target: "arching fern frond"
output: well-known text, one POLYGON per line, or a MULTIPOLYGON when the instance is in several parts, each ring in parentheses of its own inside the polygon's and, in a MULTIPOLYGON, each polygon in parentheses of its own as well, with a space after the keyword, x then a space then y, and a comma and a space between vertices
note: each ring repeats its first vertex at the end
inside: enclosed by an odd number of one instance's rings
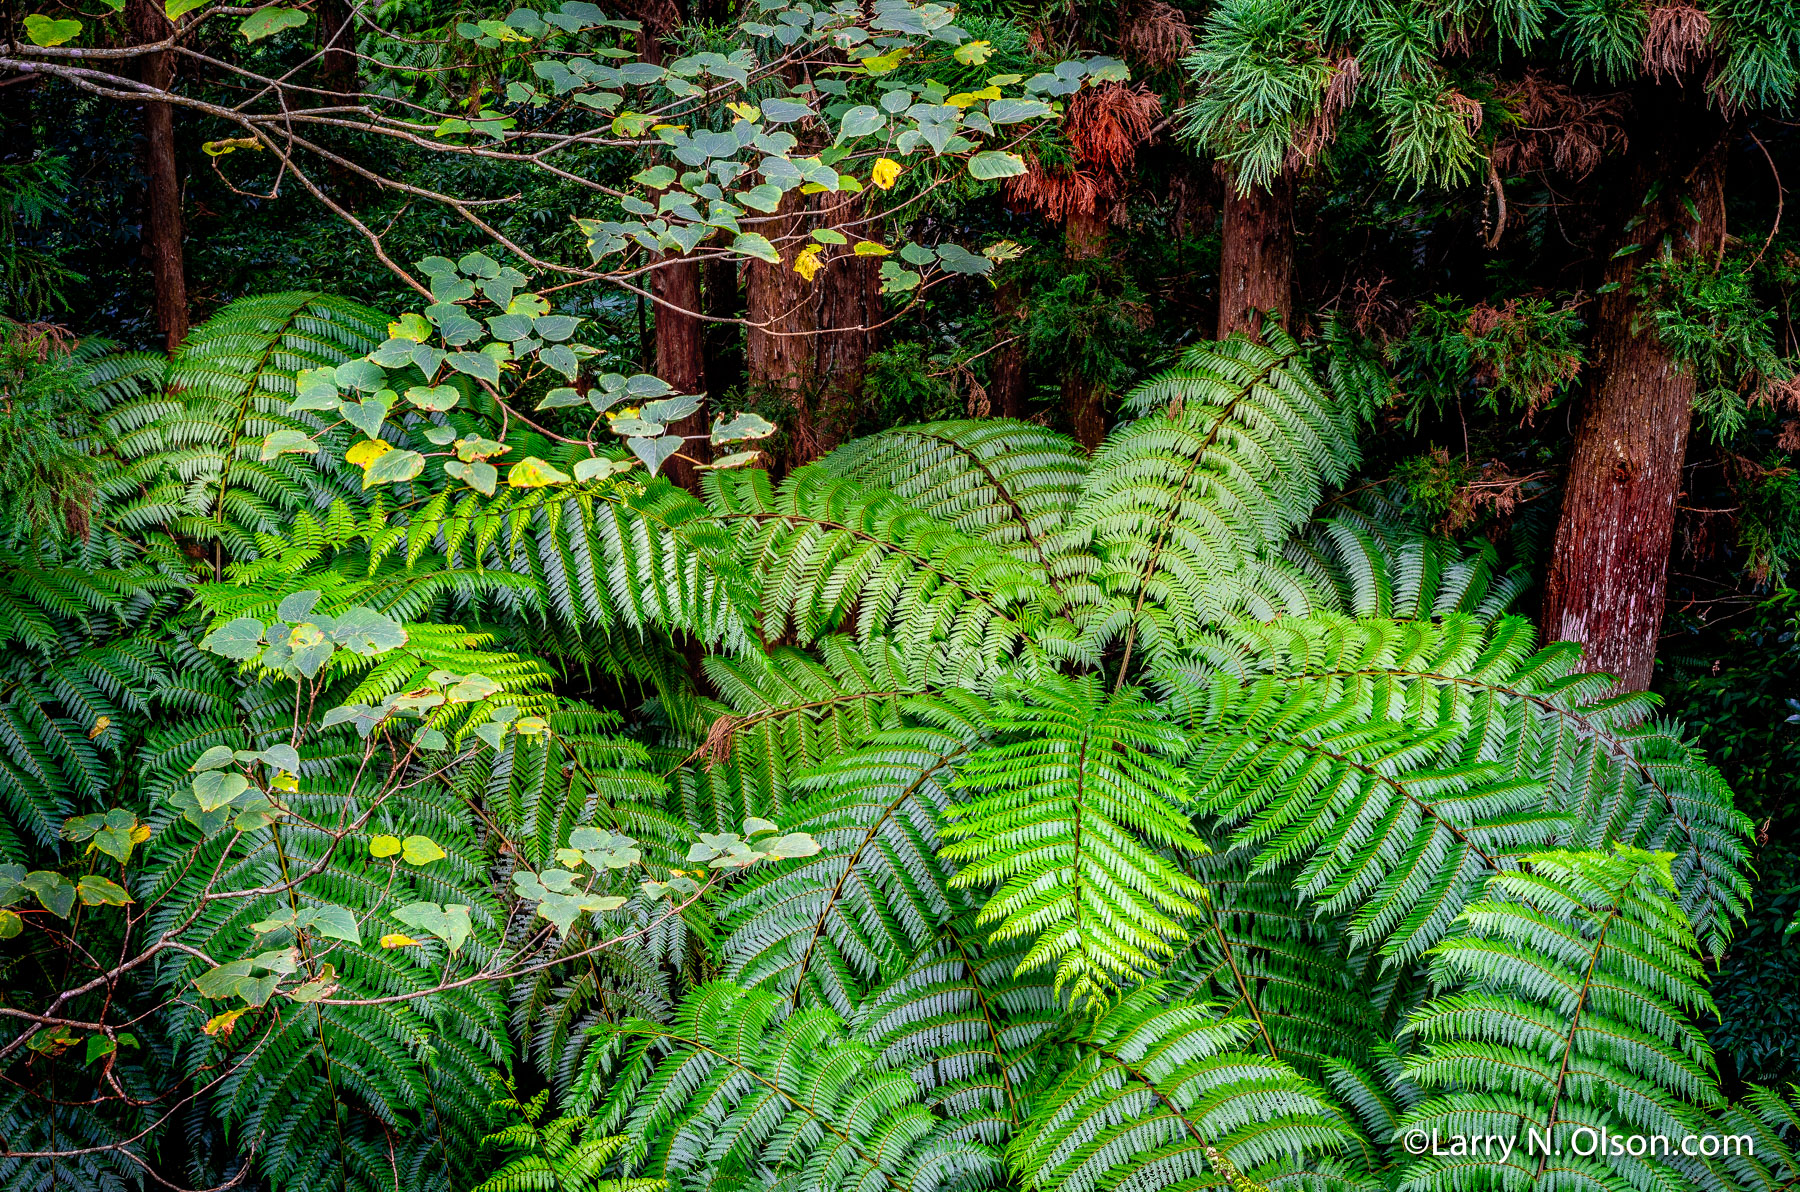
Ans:
POLYGON ((1048 593, 1044 568, 936 519, 893 494, 838 477, 817 466, 800 469, 776 488, 765 471, 708 473, 709 504, 736 540, 738 558, 754 573, 761 592, 760 630, 765 642, 791 636, 803 645, 833 631, 852 632, 864 639, 885 635, 914 651, 948 658, 975 672, 1016 649, 1029 622, 1021 619, 1048 593))
POLYGON ((1311 704, 1359 709, 1366 723, 1406 724, 1430 735, 1438 750, 1412 764, 1452 771, 1474 766, 1498 771, 1501 781, 1538 783, 1540 812, 1563 819, 1565 827, 1538 837, 1538 843, 1602 849, 1615 841, 1675 853, 1674 870, 1685 911, 1707 951, 1720 955, 1749 892, 1741 873, 1749 825, 1719 773, 1668 723, 1654 719, 1655 698, 1646 694, 1608 695, 1611 678, 1579 671, 1579 648, 1563 642, 1534 652, 1534 630, 1521 618, 1504 618, 1489 630, 1457 616, 1440 625, 1315 618, 1233 627, 1180 672, 1204 686, 1244 684, 1282 703, 1299 695, 1275 696, 1266 684, 1308 693, 1311 704))
POLYGON ((966 533, 1004 547, 1021 560, 1041 566, 1051 587, 1057 590, 1093 568, 1092 556, 1059 534, 1075 504, 1089 468, 1088 458, 1071 438, 1034 424, 1008 419, 985 419, 898 427, 845 444, 820 462, 824 469, 890 491, 915 508, 966 533))
POLYGON ((1279 1061, 1249 1053, 1254 1028, 1243 1019, 1221 1017, 1204 1005, 1169 998, 1163 986, 1152 983, 1131 992, 1074 1041, 1069 1062, 1033 1096, 1030 1115, 1007 1149, 1008 1165, 1027 1188, 1072 1192, 1230 1187, 1226 1172, 1232 1168, 1261 1183, 1312 1169, 1320 1158, 1351 1145, 1353 1133, 1316 1088, 1279 1061))
POLYGON ((1178 764, 1189 746, 1185 734, 1132 688, 1108 695, 1094 675, 1075 680, 1046 672, 1021 699, 1003 700, 993 719, 994 743, 974 752, 963 765, 957 787, 960 801, 947 811, 944 858, 965 864, 953 883, 962 888, 999 884, 977 918, 1001 939, 1036 937, 1021 967, 1055 966, 1057 988, 1079 1003, 1103 1000, 1119 988, 1156 971, 1186 938, 1183 920, 1197 913, 1201 887, 1162 855, 1162 849, 1205 850, 1187 825, 1185 780, 1178 764))
POLYGON ((596 1123, 602 1131, 621 1131, 630 1139, 624 1158, 628 1169, 690 1188, 740 1189, 768 1184, 813 1192, 922 1192, 964 1187, 997 1174, 998 1163, 988 1148, 964 1138, 957 1122, 940 1116, 921 1102, 919 1089, 907 1072, 885 1065, 875 1050, 847 1037, 835 1013, 817 1008, 778 1018, 781 1000, 772 993, 745 991, 717 982, 695 990, 668 1024, 632 1020, 611 1033, 625 1057, 596 1123))
POLYGON ((1268 347, 1240 338, 1190 348, 1176 368, 1146 381, 1129 395, 1127 407, 1140 416, 1112 432, 1096 454, 1067 533, 1093 550, 1102 562, 1092 583, 1069 592, 1090 653, 1119 636, 1159 657, 1194 640, 1207 623, 1236 614, 1306 613, 1317 602, 1300 573, 1277 555, 1288 534, 1310 517, 1326 484, 1341 482, 1358 458, 1354 418, 1319 386, 1298 359, 1299 345, 1275 329, 1268 347))
POLYGON ((732 930, 724 942, 725 974, 744 986, 775 988, 797 1005, 820 999, 843 1015, 852 1013, 866 983, 904 968, 911 957, 929 946, 943 923, 964 908, 966 896, 951 888, 952 869, 939 855, 942 819, 958 769, 986 736, 985 707, 978 699, 967 697, 913 697, 904 703, 910 719, 926 724, 877 734, 861 749, 826 761, 797 784, 806 798, 782 812, 782 827, 809 832, 822 846, 820 853, 769 873, 749 875, 721 909, 732 930))
POLYGON ((1495 875, 1483 900, 1468 907, 1461 920, 1465 930, 1442 943, 1431 956, 1431 975, 1439 994, 1409 1019, 1403 1032, 1422 1046, 1406 1073, 1432 1095, 1404 1119, 1401 1129, 1525 1139, 1534 1130, 1550 1148, 1516 1148, 1512 1154, 1426 1155, 1413 1160, 1405 1172, 1406 1187, 1455 1189, 1476 1178, 1492 1186, 1528 1188, 1691 1186, 1667 1156, 1597 1153, 1574 1134, 1581 1129, 1678 1139, 1707 1129, 1703 1108, 1719 1102, 1710 1049, 1692 1019, 1714 1009, 1703 985, 1697 944, 1676 903, 1668 856, 1622 846, 1608 853, 1562 851, 1529 855, 1526 869, 1495 875))

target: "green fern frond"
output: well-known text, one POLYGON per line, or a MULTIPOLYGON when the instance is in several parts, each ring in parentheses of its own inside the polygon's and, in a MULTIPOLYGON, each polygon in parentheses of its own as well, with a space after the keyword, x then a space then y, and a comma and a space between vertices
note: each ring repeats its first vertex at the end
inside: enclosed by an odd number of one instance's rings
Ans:
POLYGON ((1186 938, 1184 921, 1197 913, 1201 887, 1162 855, 1164 848, 1204 852, 1204 843, 1188 828, 1185 779, 1178 764, 1189 748, 1185 734, 1131 688, 1108 695, 1094 676, 1068 680, 1051 672, 1030 687, 1024 700, 1004 700, 992 720, 995 742, 971 753, 956 782, 960 801, 946 811, 944 858, 965 864, 952 883, 959 888, 999 884, 977 918, 1000 938, 1037 937, 1021 968, 1055 966, 1057 987, 1078 1003, 1095 1003, 1159 968, 1186 938))
POLYGON ((1401 1129, 1525 1138, 1529 1130, 1549 1139, 1551 1149, 1519 1147, 1510 1157, 1425 1155, 1410 1162, 1404 1176, 1408 1188, 1454 1188, 1470 1179, 1521 1187, 1689 1186, 1663 1155, 1583 1154, 1579 1130, 1678 1139, 1707 1129, 1703 1108, 1719 1103, 1710 1048, 1692 1019, 1714 1009, 1704 988, 1697 944, 1677 905, 1668 856, 1622 846, 1609 853, 1562 851, 1529 855, 1521 869, 1494 876, 1484 899, 1468 907, 1459 922, 1464 930, 1435 948, 1430 970, 1439 994, 1410 1017, 1402 1033, 1421 1047, 1407 1063, 1407 1075, 1432 1095, 1403 1119, 1401 1129))
POLYGON ((1026 1187, 1071 1192, 1202 1188, 1226 1183, 1209 1160, 1209 1150, 1258 1182, 1309 1170, 1319 1158, 1349 1146, 1354 1134, 1314 1087, 1279 1061, 1248 1052, 1254 1028, 1243 1019, 1220 1017, 1204 1005, 1169 998, 1164 987, 1151 983, 1131 992, 1075 1040, 1069 1063, 1033 1097, 1032 1112, 1007 1149, 1008 1165, 1026 1187))
POLYGON ((963 1137, 955 1120, 943 1118, 921 1103, 919 1089, 905 1072, 885 1065, 873 1049, 846 1036, 836 1015, 825 1009, 804 1010, 777 1020, 782 1001, 772 993, 746 991, 715 982, 693 992, 668 1024, 632 1020, 611 1033, 624 1056, 602 1111, 594 1116, 600 1131, 622 1130, 629 1139, 626 1167, 676 1184, 691 1174, 718 1188, 742 1187, 759 1181, 764 1171, 799 1188, 933 1192, 966 1186, 998 1175, 998 1164, 989 1149, 963 1137))

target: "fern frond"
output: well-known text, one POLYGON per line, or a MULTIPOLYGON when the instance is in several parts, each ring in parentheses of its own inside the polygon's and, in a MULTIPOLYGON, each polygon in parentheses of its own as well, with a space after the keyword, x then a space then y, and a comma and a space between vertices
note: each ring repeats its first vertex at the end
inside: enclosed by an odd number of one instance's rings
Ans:
POLYGON ((963 765, 956 787, 961 800, 946 811, 944 858, 966 864, 953 881, 958 888, 999 884, 977 918, 1000 938, 1037 937, 1021 967, 1055 966, 1057 988, 1078 1002, 1098 1001, 1160 967, 1186 937, 1183 920, 1197 913, 1201 887, 1162 856, 1160 849, 1205 850, 1187 824, 1185 779, 1178 765, 1188 746, 1185 734, 1131 688, 1107 695, 1094 675, 1072 680, 1048 672, 1030 687, 1025 700, 1003 700, 992 721, 996 741, 974 752, 963 765))
POLYGON ((1609 853, 1559 851, 1529 855, 1524 868, 1491 878, 1486 898, 1468 907, 1459 921, 1464 930, 1437 946, 1431 958, 1432 981, 1440 993, 1411 1016, 1402 1032, 1422 1048, 1407 1063, 1407 1075, 1433 1095, 1406 1116, 1400 1127, 1458 1135, 1490 1134, 1522 1139, 1535 1130, 1561 1153, 1452 1156, 1425 1155, 1410 1162, 1404 1176, 1409 1188, 1453 1188, 1471 1179, 1512 1186, 1687 1186, 1665 1155, 1585 1154, 1576 1130, 1679 1139, 1707 1128, 1702 1108, 1720 1102, 1710 1049, 1692 1018, 1714 1009, 1704 988, 1697 944, 1678 907, 1668 856, 1622 846, 1609 853))
POLYGON ((1007 1150, 1008 1165, 1027 1187, 1068 1192, 1105 1192, 1126 1188, 1147 1192, 1229 1185, 1209 1157, 1210 1150, 1257 1182, 1308 1170, 1320 1157, 1349 1146, 1355 1135, 1315 1088, 1280 1061, 1247 1052, 1254 1028, 1243 1019, 1219 1017, 1206 1006, 1169 998, 1164 988, 1154 983, 1135 989, 1076 1039, 1070 1062, 1032 1098, 1031 1113, 1007 1150))

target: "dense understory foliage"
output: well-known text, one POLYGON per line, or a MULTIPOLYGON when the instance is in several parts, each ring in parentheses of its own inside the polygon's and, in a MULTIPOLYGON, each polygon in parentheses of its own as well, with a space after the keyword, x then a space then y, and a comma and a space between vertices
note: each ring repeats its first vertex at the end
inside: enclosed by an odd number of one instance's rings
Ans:
POLYGON ((607 454, 521 426, 470 386, 439 408, 362 399, 408 325, 339 299, 292 293, 227 307, 168 361, 93 352, 15 369, 21 386, 66 386, 88 416, 44 431, 8 479, 0 733, 0 949, 9 1022, 0 1168, 8 1187, 219 1186, 242 1178, 276 1189, 1124 1189, 1783 1188, 1797 1181, 1794 1100, 1760 1087, 1728 1101, 1706 1040, 1707 974, 1747 908, 1750 825, 1716 770, 1645 694, 1620 695, 1507 609, 1521 581, 1367 500, 1321 504, 1354 468, 1366 409, 1353 360, 1281 335, 1203 345, 1132 390, 1124 419, 1090 457, 1060 433, 1004 418, 904 426, 859 440, 778 480, 759 470, 708 472, 698 498, 607 454), (432 463, 385 484, 373 462, 455 441, 516 462, 509 485, 432 463), (1508 1156, 1418 1152, 1431 1133, 1515 1138, 1508 1156), (1671 1153, 1580 1156, 1599 1131, 1674 1139, 1671 1153), (1752 1135, 1755 1153, 1683 1153, 1681 1138, 1752 1135), (65 457, 87 462, 79 488, 55 478, 65 457), (1564 1153, 1526 1152, 1533 1132, 1564 1153))

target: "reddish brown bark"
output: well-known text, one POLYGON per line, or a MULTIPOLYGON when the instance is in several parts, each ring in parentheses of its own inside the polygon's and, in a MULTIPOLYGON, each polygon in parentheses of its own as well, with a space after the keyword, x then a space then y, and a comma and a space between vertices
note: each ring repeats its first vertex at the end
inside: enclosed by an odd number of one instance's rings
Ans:
MULTIPOLYGON (((183 227, 180 184, 176 168, 172 105, 151 101, 142 107, 147 183, 142 251, 152 268, 157 323, 171 352, 184 340, 190 325, 183 256, 183 227)), ((136 45, 163 41, 174 31, 158 0, 127 0, 126 18, 136 45)), ((142 55, 139 59, 142 82, 166 92, 174 81, 174 55, 166 51, 142 55)))
MULTIPOLYGON (((700 263, 678 257, 654 271, 651 286, 658 300, 655 309, 655 374, 682 393, 706 393, 707 385, 702 320, 697 316, 702 304, 700 263)), ((676 484, 697 492, 700 476, 693 463, 684 458, 671 458, 665 470, 676 484)), ((673 432, 685 435, 704 434, 709 424, 705 409, 672 426, 673 432)), ((691 439, 682 453, 704 463, 712 457, 706 439, 691 439)))
POLYGON ((1666 575, 1696 379, 1660 340, 1650 314, 1634 292, 1638 270, 1666 240, 1678 257, 1717 252, 1724 232, 1724 147, 1717 122, 1703 112, 1678 103, 1673 109, 1654 105, 1632 141, 1645 146, 1634 163, 1617 248, 1643 247, 1610 260, 1594 318, 1594 363, 1575 438, 1544 599, 1543 628, 1547 639, 1580 642, 1586 666, 1618 676, 1620 690, 1643 690, 1649 687, 1664 608, 1666 575))
POLYGON ((779 247, 783 255, 775 264, 753 259, 746 268, 746 316, 749 322, 746 338, 746 371, 752 390, 783 399, 790 408, 788 463, 805 463, 821 454, 811 415, 809 396, 814 380, 814 358, 817 323, 816 295, 812 284, 792 268, 800 246, 787 239, 803 225, 802 199, 797 190, 789 192, 774 218, 761 226, 762 234, 779 247))
POLYGON ((987 390, 992 410, 999 416, 1016 419, 1024 417, 1026 390, 1024 320, 1025 310, 1016 280, 1010 278, 998 285, 995 298, 995 319, 993 331, 997 346, 992 351, 987 390))
POLYGON ((852 435, 860 410, 868 358, 878 345, 882 313, 878 260, 872 257, 840 254, 816 277, 819 285, 819 325, 824 333, 816 337, 815 368, 818 381, 814 418, 815 436, 821 450, 830 450, 852 435))
POLYGON ((355 48, 355 27, 351 20, 351 9, 347 0, 319 0, 318 7, 322 53, 321 68, 321 84, 324 89, 338 96, 349 97, 356 95, 360 89, 355 48))
POLYGON ((1293 233, 1293 180, 1286 172, 1279 174, 1268 189, 1252 185, 1246 193, 1239 193, 1235 177, 1226 178, 1222 231, 1217 338, 1222 340, 1235 331, 1257 335, 1266 310, 1274 310, 1281 326, 1288 327, 1292 311, 1293 233))
MULTIPOLYGON (((1099 386, 1086 372, 1078 361, 1071 361, 1063 372, 1061 390, 1063 405, 1074 436, 1089 453, 1096 449, 1105 436, 1106 428, 1099 386)), ((1072 261, 1095 259, 1105 252, 1107 244, 1107 228, 1104 218, 1096 214, 1071 211, 1065 225, 1065 256, 1072 261)))

